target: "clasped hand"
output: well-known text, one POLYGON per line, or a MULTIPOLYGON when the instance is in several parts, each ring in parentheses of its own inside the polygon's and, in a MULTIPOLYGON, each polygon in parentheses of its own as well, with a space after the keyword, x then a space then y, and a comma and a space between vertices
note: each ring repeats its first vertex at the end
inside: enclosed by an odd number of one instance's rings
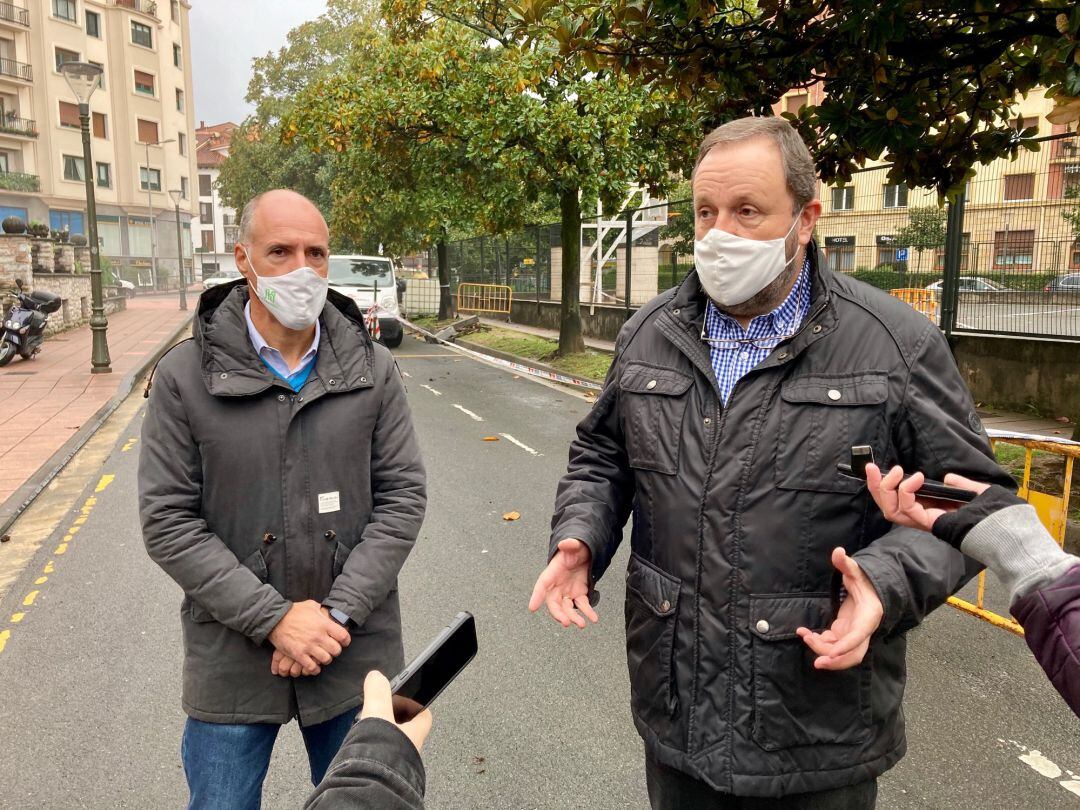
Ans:
POLYGON ((284 677, 310 676, 319 674, 322 667, 332 662, 352 640, 348 630, 329 617, 329 611, 313 600, 294 603, 270 633, 268 638, 275 648, 271 665, 272 674, 284 677))

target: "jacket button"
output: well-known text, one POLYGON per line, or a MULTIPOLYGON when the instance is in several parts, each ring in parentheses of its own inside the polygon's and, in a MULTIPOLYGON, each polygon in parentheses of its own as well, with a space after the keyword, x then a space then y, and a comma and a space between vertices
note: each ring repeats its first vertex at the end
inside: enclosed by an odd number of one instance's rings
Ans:
POLYGON ((333 530, 327 530, 324 534, 324 538, 329 541, 333 541, 336 537, 336 532, 333 530))
POLYGON ((329 378, 328 383, 331 387, 336 386, 336 380, 334 379, 330 379, 329 378))
POLYGON ((276 541, 277 537, 273 534, 268 532, 264 534, 263 541, 266 544, 271 544, 276 541))
POLYGON ((770 628, 769 624, 766 620, 762 619, 757 622, 755 626, 756 630, 760 633, 764 634, 769 632, 770 628))
POLYGON ((656 388, 657 382, 654 378, 654 380, 650 380, 646 385, 646 390, 652 390, 656 388))
POLYGON ((362 376, 361 378, 360 376, 360 381, 361 383, 365 383, 367 382, 367 378, 362 376))
POLYGON ((785 351, 778 354, 777 356, 779 360, 783 360, 787 359, 789 353, 785 351))
POLYGON ((224 380, 228 378, 228 374, 226 373, 221 373, 220 376, 221 379, 224 380))
POLYGON ((842 395, 840 391, 836 389, 830 389, 827 393, 828 398, 833 401, 837 401, 841 399, 842 395))
POLYGON ((705 417, 704 420, 704 424, 708 425, 711 424, 711 418, 709 417, 705 417))
POLYGON ((285 401, 285 397, 283 394, 279 394, 278 396, 278 400, 279 402, 283 402, 285 401))
POLYGON ((660 612, 664 613, 668 612, 671 608, 671 603, 667 600, 663 600, 660 605, 660 612))
POLYGON ((820 324, 814 326, 812 330, 814 334, 817 334, 821 332, 823 328, 820 324))
POLYGON ((673 310, 673 314, 677 315, 680 314, 680 309, 677 308, 673 310))

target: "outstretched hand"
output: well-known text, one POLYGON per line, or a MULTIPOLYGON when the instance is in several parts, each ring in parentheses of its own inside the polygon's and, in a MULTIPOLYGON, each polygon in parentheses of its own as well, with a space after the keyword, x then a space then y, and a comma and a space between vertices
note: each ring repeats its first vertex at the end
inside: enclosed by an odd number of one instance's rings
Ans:
POLYGON ((534 612, 545 604, 551 617, 565 628, 573 624, 581 629, 586 627, 585 617, 594 624, 600 619, 589 601, 589 573, 591 562, 591 552, 586 544, 576 539, 564 539, 558 545, 558 550, 537 580, 529 602, 529 610, 534 612))
MULTIPOLYGON (((938 518, 944 514, 960 508, 961 504, 943 501, 921 500, 915 494, 924 483, 925 477, 921 472, 917 472, 908 479, 904 480, 904 470, 899 466, 894 466, 884 477, 876 465, 869 463, 866 467, 866 480, 869 493, 887 520, 897 525, 929 532, 938 518)), ((943 479, 946 485, 968 490, 980 494, 988 488, 988 484, 978 482, 950 473, 943 479)))
POLYGON ((835 548, 832 554, 832 564, 843 575, 843 585, 847 593, 835 619, 829 628, 819 633, 804 627, 797 628, 796 633, 817 656, 814 662, 815 669, 844 670, 855 666, 862 662, 868 649, 870 638, 880 625, 883 615, 883 606, 871 582, 855 560, 848 556, 844 548, 835 548))

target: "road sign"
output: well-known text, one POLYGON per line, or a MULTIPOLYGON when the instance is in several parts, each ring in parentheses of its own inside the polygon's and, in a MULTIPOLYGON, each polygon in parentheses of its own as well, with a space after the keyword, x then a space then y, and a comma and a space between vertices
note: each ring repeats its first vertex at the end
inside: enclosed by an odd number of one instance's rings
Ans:
POLYGON ((906 248, 898 248, 895 253, 896 259, 898 261, 907 261, 909 256, 909 249, 905 247, 906 248))
POLYGON ((535 264, 535 260, 527 257, 523 259, 523 264, 526 266, 531 266, 535 264))

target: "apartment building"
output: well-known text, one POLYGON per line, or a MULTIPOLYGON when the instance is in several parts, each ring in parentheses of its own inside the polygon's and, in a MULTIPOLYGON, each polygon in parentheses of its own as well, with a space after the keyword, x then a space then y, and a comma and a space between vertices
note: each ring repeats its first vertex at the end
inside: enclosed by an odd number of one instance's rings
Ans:
MULTIPOLYGON (((1063 214, 1080 211, 1080 140, 1075 123, 1069 128, 1046 121, 1054 103, 1038 89, 1017 102, 1014 125, 1019 132, 1035 128, 1038 137, 1045 139, 1036 153, 1021 149, 1014 159, 1003 158, 976 168, 976 175, 967 183, 961 273, 991 277, 1011 273, 1063 273, 1080 271, 1080 234, 1063 214)), ((921 272, 943 272, 945 251, 932 242, 933 228, 911 229, 912 209, 941 206, 937 192, 889 182, 885 168, 870 166, 854 175, 852 182, 820 187, 823 212, 817 233, 831 268, 844 272, 885 267, 921 272)), ((787 93, 776 109, 795 112, 804 104, 821 102, 821 85, 787 93)), ((938 216, 943 233, 944 208, 938 216)))
POLYGON ((179 0, 0 0, 0 216, 15 215, 75 233, 86 233, 85 171, 94 178, 101 252, 123 276, 146 288, 154 285, 155 259, 160 262, 162 282, 177 275, 176 215, 168 191, 172 188, 182 191, 181 226, 187 268, 191 263, 190 223, 197 208, 192 187, 196 173, 194 141, 194 107, 190 61, 189 2, 179 0), (65 61, 85 61, 103 66, 102 87, 91 97, 93 166, 84 166, 77 102, 59 69, 65 61))
POLYGON ((219 195, 217 186, 221 165, 228 156, 232 137, 238 126, 231 122, 210 126, 201 121, 196 131, 198 181, 198 219, 194 226, 196 272, 200 278, 208 278, 219 272, 235 270, 234 249, 237 240, 238 220, 236 211, 224 205, 219 195))

